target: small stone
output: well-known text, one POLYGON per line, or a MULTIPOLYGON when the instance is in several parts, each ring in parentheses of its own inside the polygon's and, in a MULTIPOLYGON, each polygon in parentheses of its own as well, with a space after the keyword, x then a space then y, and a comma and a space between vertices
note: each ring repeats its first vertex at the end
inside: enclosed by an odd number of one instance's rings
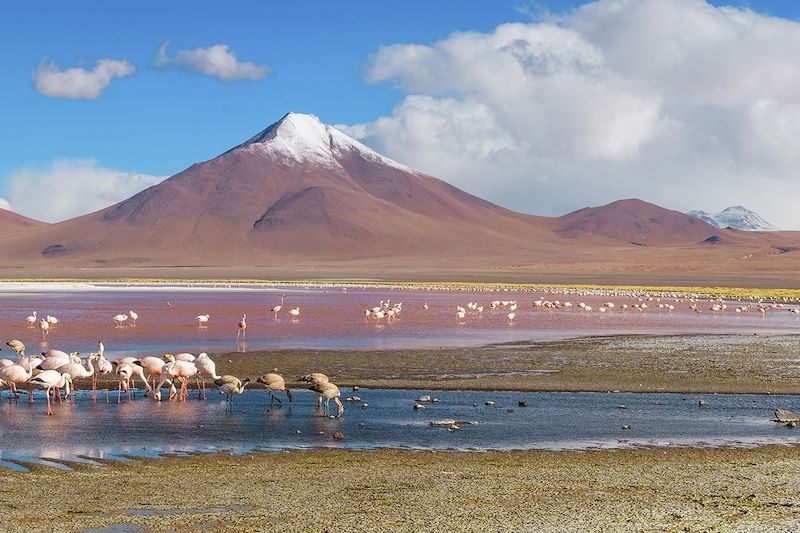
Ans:
POLYGON ((297 429, 299 430, 296 430, 296 433, 299 434, 301 433, 301 430, 297 429))
POLYGON ((620 404, 617 409, 624 410, 628 409, 628 407, 624 404, 620 404))
POLYGON ((631 426, 629 425, 623 425, 622 428, 623 430, 627 430, 631 428, 631 426))
POLYGON ((421 396, 420 396, 417 401, 420 402, 431 402, 432 400, 431 396, 425 395, 421 396))
POLYGON ((448 429, 450 431, 459 431, 460 429, 460 427, 459 426, 454 424, 455 425, 451 425, 448 429))
POLYGON ((509 413, 513 413, 514 411, 514 409, 512 408, 507 408, 507 410, 505 410, 509 413))
POLYGON ((707 403, 703 400, 699 400, 698 402, 698 406, 700 407, 704 407, 706 404, 707 403))
POLYGON ((527 400, 519 400, 518 402, 518 406, 521 407, 525 407, 528 405, 527 400))
POLYGON ((356 392, 360 390, 360 387, 358 386, 354 386, 353 385, 352 389, 355 393, 356 392))
POLYGON ((365 423, 364 422, 360 422, 359 421, 358 426, 361 427, 365 426, 365 423))
POLYGON ((417 410, 424 410, 425 408, 425 406, 421 404, 418 403, 414 405, 414 409, 417 410))
POLYGON ((361 407, 363 409, 367 409, 368 407, 368 403, 363 403, 361 407))
POLYGON ((334 432, 332 435, 333 439, 338 440, 342 440, 345 438, 344 435, 340 432, 334 432))
POLYGON ((432 398, 431 401, 433 403, 440 403, 440 400, 437 398, 432 398))
POLYGON ((234 362, 230 359, 226 362, 231 363, 232 363, 234 362))
POLYGON ((494 406, 495 404, 495 402, 490 400, 487 400, 485 403, 486 406, 494 406))
POLYGON ((472 407, 476 407, 479 405, 476 403, 471 404, 474 406, 472 407))

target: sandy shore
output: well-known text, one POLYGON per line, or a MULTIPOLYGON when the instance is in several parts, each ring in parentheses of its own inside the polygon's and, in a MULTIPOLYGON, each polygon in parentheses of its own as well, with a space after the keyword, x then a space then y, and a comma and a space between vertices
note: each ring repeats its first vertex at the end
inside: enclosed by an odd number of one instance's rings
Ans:
POLYGON ((0 506, 4 531, 69 531, 134 523, 149 531, 362 531, 626 531, 796 531, 800 526, 800 448, 771 447, 752 450, 646 450, 578 453, 542 452, 441 453, 400 451, 357 452, 336 450, 262 453, 245 456, 210 455, 154 460, 100 468, 84 467, 72 472, 40 470, 25 474, 0 471, 0 506))
POLYGON ((800 335, 767 336, 715 335, 657 336, 641 335, 580 338, 573 340, 546 342, 527 342, 458 349, 370 351, 284 350, 213 355, 219 372, 254 379, 276 367, 294 387, 302 386, 295 378, 313 371, 322 371, 343 387, 357 385, 364 387, 466 390, 683 392, 772 393, 794 394, 800 392, 796 382, 800 375, 800 355, 796 352, 800 335))

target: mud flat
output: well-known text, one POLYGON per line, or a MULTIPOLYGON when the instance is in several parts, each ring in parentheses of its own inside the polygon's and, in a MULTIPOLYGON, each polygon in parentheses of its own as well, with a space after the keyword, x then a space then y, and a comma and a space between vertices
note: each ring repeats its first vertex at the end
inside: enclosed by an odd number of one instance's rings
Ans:
POLYGON ((4 531, 188 531, 207 530, 230 531, 490 531, 794 531, 800 527, 799 490, 800 448, 770 447, 748 450, 708 449, 633 450, 594 452, 420 452, 385 450, 370 452, 333 450, 260 453, 243 456, 209 454, 98 467, 78 467, 77 471, 59 472, 45 467, 26 474, 0 471, 0 503, 4 531))
POLYGON ((402 388, 462 390, 682 392, 687 393, 800 393, 800 355, 798 351, 799 335, 622 335, 547 342, 524 342, 463 349, 362 351, 322 350, 278 350, 214 355, 219 372, 254 378, 275 368, 289 379, 314 371, 326 372, 335 383, 345 386, 359 385, 375 388, 402 388))

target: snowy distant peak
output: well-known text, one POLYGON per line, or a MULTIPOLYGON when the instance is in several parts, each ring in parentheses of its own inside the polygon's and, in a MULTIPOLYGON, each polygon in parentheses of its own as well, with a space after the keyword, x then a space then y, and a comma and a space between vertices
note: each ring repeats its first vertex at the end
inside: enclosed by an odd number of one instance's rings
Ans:
POLYGON ((718 228, 722 227, 713 215, 704 211, 700 210, 689 211, 688 215, 689 215, 702 220, 707 223, 718 228))
POLYGON ((729 227, 747 231, 773 231, 779 229, 765 220, 756 213, 740 205, 728 207, 719 213, 712 215, 704 211, 691 211, 688 214, 721 228, 729 227))
POLYGON ((340 167, 339 157, 354 153, 366 160, 386 164, 405 171, 416 172, 412 169, 383 156, 337 129, 321 122, 315 115, 289 112, 278 121, 233 150, 258 150, 276 157, 284 163, 305 162, 318 164, 329 167, 340 167))

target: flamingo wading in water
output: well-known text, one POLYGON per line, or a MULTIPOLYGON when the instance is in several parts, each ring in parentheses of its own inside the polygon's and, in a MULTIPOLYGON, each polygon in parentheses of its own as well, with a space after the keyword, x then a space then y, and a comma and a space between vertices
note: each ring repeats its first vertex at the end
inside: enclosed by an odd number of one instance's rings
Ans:
POLYGON ((246 326, 247 328, 246 320, 246 314, 243 314, 241 319, 238 325, 237 340, 238 341, 241 334, 242 339, 244 339, 246 334, 246 326))

